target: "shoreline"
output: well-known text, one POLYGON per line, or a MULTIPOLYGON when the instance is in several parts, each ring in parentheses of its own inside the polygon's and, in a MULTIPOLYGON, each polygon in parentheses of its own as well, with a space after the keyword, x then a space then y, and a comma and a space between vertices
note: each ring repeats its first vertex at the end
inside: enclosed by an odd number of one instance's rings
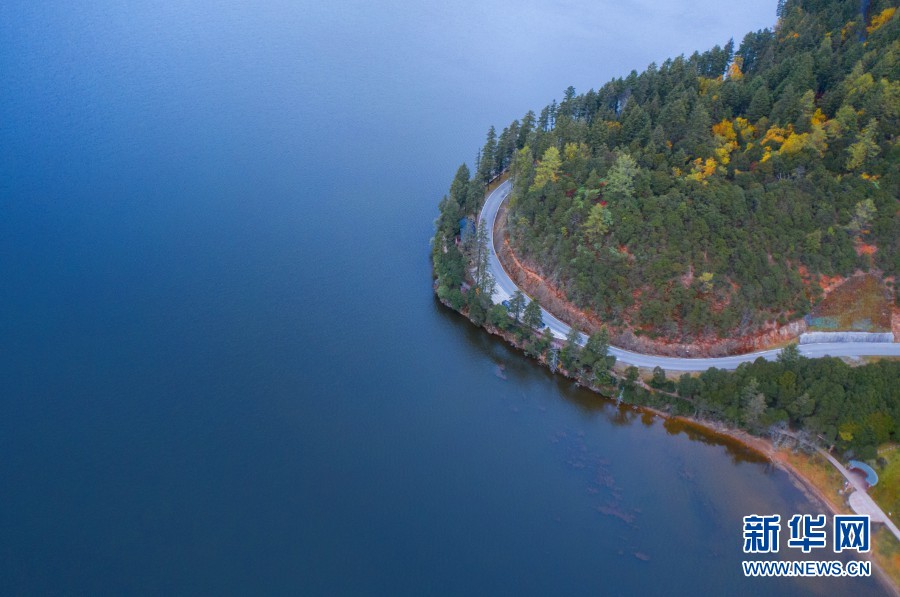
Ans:
MULTIPOLYGON (((673 415, 649 408, 665 420, 676 421, 695 428, 699 433, 735 442, 744 448, 757 454, 776 467, 785 472, 798 487, 808 498, 815 497, 832 515, 854 513, 847 503, 843 508, 828 494, 826 489, 818 485, 796 467, 782 450, 777 449, 770 440, 752 435, 742 430, 720 427, 711 423, 679 415, 673 415)), ((873 546, 867 558, 872 565, 875 577, 881 585, 896 597, 900 597, 900 586, 887 572, 875 556, 874 537, 873 546)))
MULTIPOLYGON (((717 439, 720 444, 733 443, 785 472, 798 487, 808 498, 815 497, 832 515, 852 512, 848 505, 843 508, 829 496, 826 489, 818 485, 792 463, 782 450, 777 449, 769 439, 753 435, 745 431, 728 427, 721 423, 670 413, 655 407, 623 402, 622 405, 639 412, 650 413, 659 417, 666 423, 677 424, 709 437, 717 439)), ((900 597, 900 587, 874 557, 875 551, 874 546, 868 558, 880 583, 891 593, 900 597)), ((501 338, 516 349, 524 352, 524 348, 511 333, 485 325, 478 327, 493 335, 501 338)), ((566 370, 560 368, 553 372, 573 380, 581 387, 598 395, 601 399, 615 402, 614 398, 605 394, 598 388, 587 385, 566 370)), ((446 302, 435 295, 438 301, 447 308, 457 313, 474 325, 468 314, 458 311, 446 302)), ((549 367, 544 358, 535 358, 542 366, 549 367)))

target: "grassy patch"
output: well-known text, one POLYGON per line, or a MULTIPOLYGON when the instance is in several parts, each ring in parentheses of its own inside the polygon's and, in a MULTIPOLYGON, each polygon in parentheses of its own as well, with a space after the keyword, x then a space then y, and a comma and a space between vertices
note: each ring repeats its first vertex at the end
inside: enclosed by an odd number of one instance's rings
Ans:
POLYGON ((791 465, 806 480, 817 488, 825 498, 841 511, 847 513, 852 512, 846 502, 845 496, 839 493, 843 489, 845 482, 843 475, 818 453, 811 454, 786 450, 781 450, 778 455, 791 465))
POLYGON ((850 278, 834 290, 811 311, 809 324, 810 330, 817 331, 891 332, 892 293, 877 276, 867 274, 850 278))
POLYGON ((900 586, 900 544, 890 531, 890 530, 883 527, 876 531, 873 537, 874 542, 873 558, 891 579, 896 586, 900 586))
POLYGON ((890 513, 890 517, 896 524, 900 522, 900 447, 887 448, 879 451, 879 459, 887 460, 886 466, 876 468, 879 478, 878 484, 868 492, 872 497, 886 513, 890 513))
MULTIPOLYGON (((818 454, 797 453, 783 450, 777 454, 792 465, 807 481, 811 483, 843 513, 852 513, 843 495, 838 492, 843 488, 845 479, 831 464, 818 454)), ((889 530, 882 526, 873 536, 873 558, 891 579, 896 586, 900 586, 900 544, 889 530)), ((886 512, 890 509, 890 505, 883 502, 874 494, 879 487, 887 495, 892 495, 895 505, 897 498, 897 493, 900 488, 900 447, 884 455, 892 458, 884 478, 880 478, 879 484, 869 492, 886 512)), ((895 522, 900 505, 896 505, 893 509, 895 522)))

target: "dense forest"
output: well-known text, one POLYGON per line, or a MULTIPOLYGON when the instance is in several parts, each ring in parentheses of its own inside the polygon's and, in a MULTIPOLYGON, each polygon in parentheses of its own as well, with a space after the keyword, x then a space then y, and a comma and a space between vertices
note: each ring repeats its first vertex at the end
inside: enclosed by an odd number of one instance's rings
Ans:
MULTIPOLYGON (((459 233, 459 218, 478 209, 485 183, 504 170, 511 171, 515 185, 509 205, 508 234, 515 251, 578 306, 590 310, 611 325, 679 342, 749 333, 772 321, 783 322, 804 315, 820 297, 819 275, 848 275, 858 270, 874 271, 889 279, 897 274, 900 237, 898 210, 898 111, 900 104, 900 19, 893 4, 884 0, 861 3, 830 0, 790 0, 779 3, 776 27, 746 35, 736 51, 732 42, 689 57, 679 56, 578 96, 570 86, 562 100, 513 122, 498 134, 492 127, 473 171, 461 167, 441 208, 438 235, 450 239, 459 233)), ((438 275, 454 270, 445 286, 454 289, 463 265, 455 254, 439 256, 438 275)))
POLYGON ((609 331, 604 327, 581 347, 575 330, 563 344, 553 339, 540 320, 540 310, 517 293, 506 305, 491 304, 493 282, 486 266, 486 232, 471 225, 491 180, 507 171, 513 178, 507 233, 514 250, 581 308, 592 310, 611 326, 630 326, 649 335, 680 341, 748 333, 773 320, 783 321, 805 314, 822 293, 817 278, 869 270, 889 281, 900 269, 898 202, 898 120, 900 105, 900 17, 888 1, 781 0, 774 29, 749 33, 735 51, 734 44, 668 60, 578 96, 570 86, 563 99, 506 126, 499 134, 492 126, 472 170, 462 164, 441 204, 432 249, 436 292, 442 301, 521 346, 530 355, 592 387, 620 393, 630 402, 659 406, 759 432, 789 426, 811 440, 871 458, 880 443, 900 440, 900 362, 881 362, 853 368, 837 359, 805 359, 791 346, 776 363, 760 359, 733 372, 714 370, 672 381, 659 369, 646 385, 632 366, 618 383, 611 372, 615 359, 607 355, 609 331))
POLYGON ((741 366, 734 372, 712 369, 695 376, 684 374, 677 381, 667 380, 661 370, 656 371, 649 385, 659 391, 651 392, 635 384, 638 371, 632 368, 622 383, 630 402, 671 409, 676 413, 719 421, 757 433, 775 435, 775 430, 795 430, 793 434, 811 444, 837 447, 839 452, 865 459, 876 459, 878 445, 900 440, 900 383, 900 361, 882 361, 853 368, 837 358, 804 358, 792 346, 785 350, 775 363, 761 359, 741 366))

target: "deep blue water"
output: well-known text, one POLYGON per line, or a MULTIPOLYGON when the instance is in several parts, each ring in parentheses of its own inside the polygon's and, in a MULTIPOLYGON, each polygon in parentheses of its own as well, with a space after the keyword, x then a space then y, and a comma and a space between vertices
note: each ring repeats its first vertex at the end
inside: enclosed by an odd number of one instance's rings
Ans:
POLYGON ((816 511, 785 475, 717 444, 670 433, 655 419, 618 409, 561 381, 435 303, 431 293, 428 245, 437 204, 459 163, 473 158, 489 124, 503 125, 575 86, 581 91, 674 54, 707 47, 774 22, 773 6, 678 3, 669 9, 650 3, 446 3, 429 7, 390 3, 134 3, 104 0, 89 5, 6 2, 0 7, 0 403, 0 594, 339 594, 618 594, 878 592, 874 581, 767 582, 740 577, 741 517, 752 512, 816 511))

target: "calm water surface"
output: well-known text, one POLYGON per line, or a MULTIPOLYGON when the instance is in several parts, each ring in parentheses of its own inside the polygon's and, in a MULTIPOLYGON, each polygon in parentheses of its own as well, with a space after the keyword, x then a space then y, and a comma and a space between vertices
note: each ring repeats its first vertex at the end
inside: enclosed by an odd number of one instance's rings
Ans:
POLYGON ((679 3, 665 10, 652 3, 452 3, 412 7, 399 3, 131 3, 103 0, 88 5, 6 2, 0 8, 0 277, 0 594, 339 594, 727 594, 878 593, 875 581, 750 581, 740 577, 741 517, 748 513, 817 511, 783 474, 722 445, 692 439, 638 413, 620 410, 554 377, 435 303, 430 292, 428 245, 437 203, 460 161, 471 161, 488 125, 505 123, 545 104, 571 83, 581 91, 674 54, 711 45, 773 23, 775 3, 679 3))

